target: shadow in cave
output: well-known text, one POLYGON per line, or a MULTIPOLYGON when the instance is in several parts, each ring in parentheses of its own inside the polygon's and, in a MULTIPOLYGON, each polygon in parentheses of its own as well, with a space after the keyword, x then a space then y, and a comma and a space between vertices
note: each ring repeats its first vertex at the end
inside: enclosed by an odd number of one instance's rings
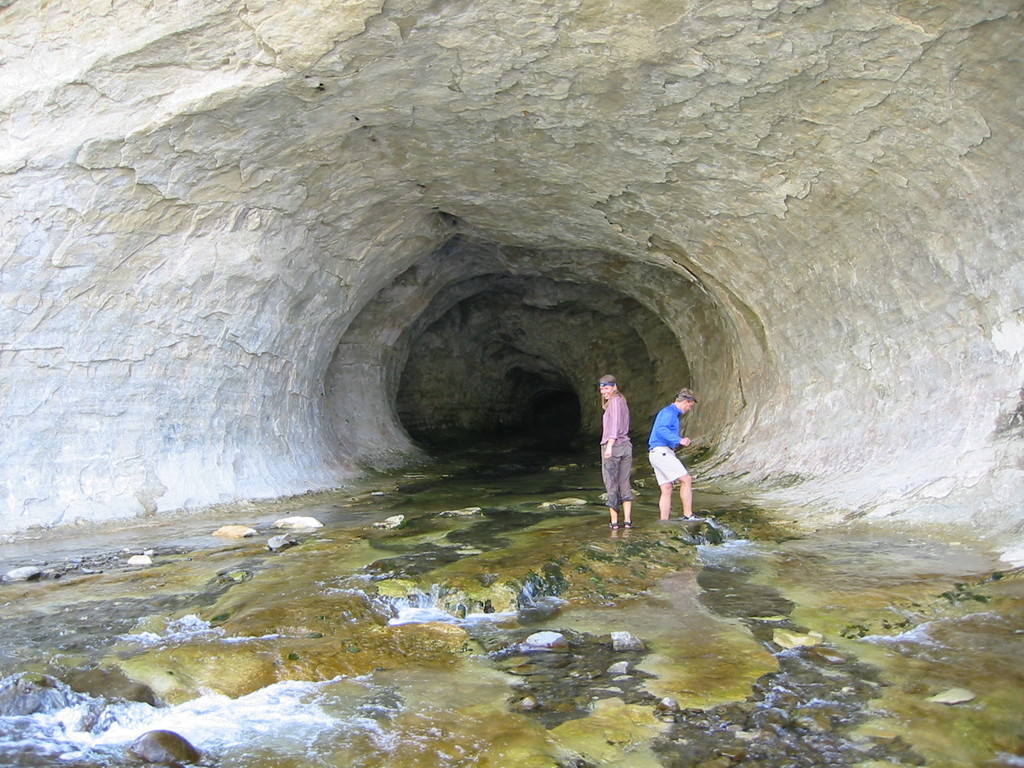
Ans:
POLYGON ((576 393, 567 389, 542 389, 525 398, 525 402, 517 408, 496 412, 493 422, 476 429, 459 429, 449 425, 442 427, 438 425, 425 426, 422 421, 403 424, 413 441, 430 454, 468 453, 501 454, 527 468, 547 463, 558 457, 578 453, 584 446, 580 400, 576 393))
POLYGON ((519 427, 524 441, 532 441, 538 451, 549 450, 559 452, 578 449, 581 436, 581 412, 579 398, 574 392, 565 391, 541 392, 526 410, 523 421, 519 427))

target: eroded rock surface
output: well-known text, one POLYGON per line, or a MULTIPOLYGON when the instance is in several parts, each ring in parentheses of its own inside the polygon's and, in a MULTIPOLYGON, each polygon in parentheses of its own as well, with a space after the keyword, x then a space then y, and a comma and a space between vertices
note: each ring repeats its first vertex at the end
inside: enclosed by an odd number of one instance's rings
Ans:
POLYGON ((129 515, 335 486, 364 467, 390 464, 416 453, 409 436, 556 423, 591 434, 600 422, 594 381, 612 371, 629 394, 638 431, 680 385, 702 394, 689 433, 716 459, 715 472, 777 487, 793 500, 900 519, 966 521, 1011 530, 1020 520, 1020 397, 1024 343, 1019 82, 1023 76, 1020 4, 1014 0, 918 3, 757 0, 751 3, 551 2, 325 0, 309 8, 218 0, 169 8, 116 4, 105 8, 15 0, 0 8, 5 34, 0 51, 0 360, 2 529, 129 515))

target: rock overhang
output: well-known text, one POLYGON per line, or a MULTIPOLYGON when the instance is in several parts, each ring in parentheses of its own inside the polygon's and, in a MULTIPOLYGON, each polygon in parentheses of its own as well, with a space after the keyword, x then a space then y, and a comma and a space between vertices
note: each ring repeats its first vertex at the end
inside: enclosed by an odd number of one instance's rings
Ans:
MULTIPOLYGON (((117 5, 108 14, 16 1, 2 11, 10 29, 0 99, 9 121, 3 146, 5 347, 7 419, 20 438, 7 444, 7 527, 285 493, 332 484, 387 446, 408 447, 395 402, 414 340, 459 305, 481 333, 489 322, 479 305, 526 297, 516 355, 548 363, 579 392, 588 425, 589 384, 603 360, 544 352, 541 297, 577 308, 562 318, 601 318, 612 290, 634 335, 654 341, 625 371, 660 370, 636 394, 644 409, 687 379, 704 393, 696 424, 740 473, 824 478, 813 495, 858 509, 954 509, 965 497, 949 488, 990 488, 993 509, 1002 508, 1019 446, 992 429, 1016 406, 1021 351, 1006 343, 1020 326, 1020 167, 1011 150, 1022 131, 1014 98, 1021 68, 1019 5, 774 2, 744 4, 528 3, 513 9, 493 3, 323 2, 313 9, 218 3, 189 6, 175 16, 117 5), (950 432, 946 409, 951 385, 974 418, 950 432), (350 402, 331 393, 358 391, 358 424, 338 420, 350 402), (878 488, 871 467, 899 463, 878 488)), ((564 351, 564 330, 544 343, 564 351)))

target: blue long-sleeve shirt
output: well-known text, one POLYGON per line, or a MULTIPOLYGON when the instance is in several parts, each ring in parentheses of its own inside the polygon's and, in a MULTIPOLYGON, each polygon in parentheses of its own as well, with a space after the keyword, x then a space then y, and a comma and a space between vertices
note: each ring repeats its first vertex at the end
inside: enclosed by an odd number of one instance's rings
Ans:
POLYGON ((681 443, 679 431, 682 413, 674 404, 670 404, 657 413, 649 439, 649 450, 658 447, 665 447, 675 450, 681 443))

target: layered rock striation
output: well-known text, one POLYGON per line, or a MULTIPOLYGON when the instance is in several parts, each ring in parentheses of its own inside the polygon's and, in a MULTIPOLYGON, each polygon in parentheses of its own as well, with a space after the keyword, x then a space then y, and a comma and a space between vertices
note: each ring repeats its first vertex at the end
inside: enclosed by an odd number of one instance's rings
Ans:
POLYGON ((0 7, 0 294, 1 529, 107 518, 336 486, 365 467, 399 462, 417 451, 409 436, 529 425, 554 404, 577 400, 582 434, 599 425, 596 377, 613 371, 631 396, 637 429, 683 384, 702 395, 689 431, 714 457, 713 471, 757 484, 784 485, 789 502, 909 520, 963 520, 1021 532, 1024 300, 1021 83, 1024 42, 1020 2, 757 0, 738 2, 330 0, 315 2, 55 3, 9 0, 0 7))

